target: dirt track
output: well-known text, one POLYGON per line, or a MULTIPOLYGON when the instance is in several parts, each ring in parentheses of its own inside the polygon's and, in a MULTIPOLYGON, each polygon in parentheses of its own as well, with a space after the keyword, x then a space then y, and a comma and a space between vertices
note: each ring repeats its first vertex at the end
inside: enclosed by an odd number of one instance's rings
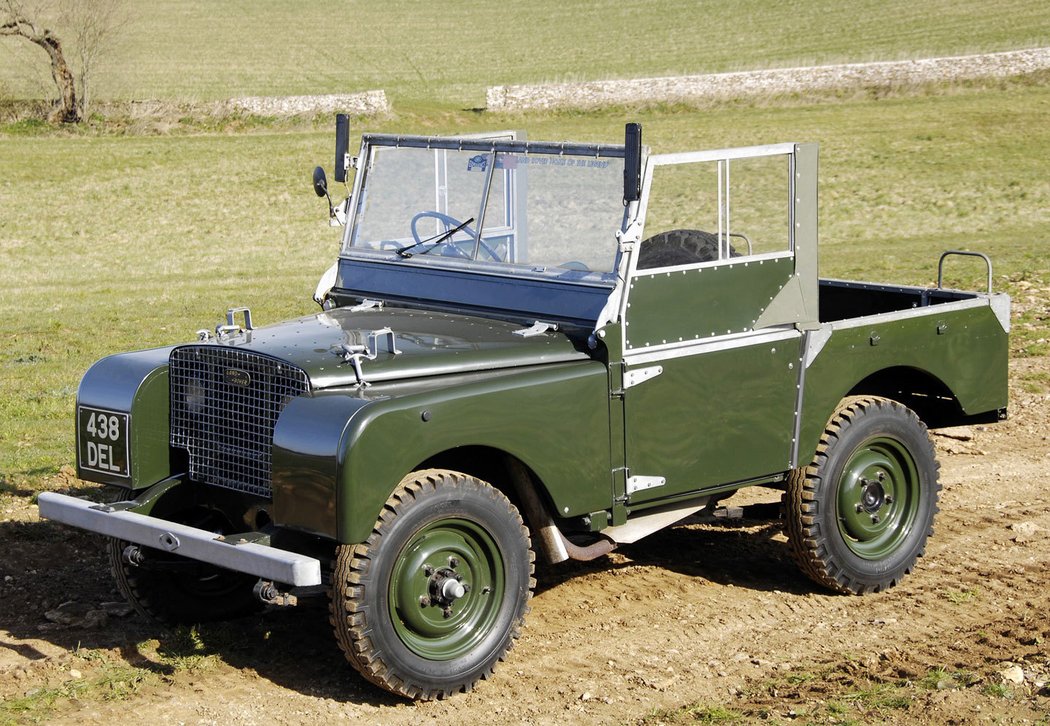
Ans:
MULTIPOLYGON (((0 695, 9 702, 4 718, 84 723, 315 723, 323 721, 406 723, 454 718, 459 723, 634 723, 660 710, 697 702, 732 709, 750 719, 954 722, 1050 720, 1050 493, 1045 480, 1050 461, 1050 396, 1013 389, 1009 422, 936 438, 944 489, 934 537, 917 571, 895 590, 865 597, 830 596, 812 586, 793 567, 777 523, 742 520, 680 525, 613 554, 607 561, 543 569, 524 635, 495 676, 467 695, 442 703, 408 704, 376 692, 345 666, 328 629, 325 610, 300 607, 189 633, 168 633, 109 606, 113 615, 100 615, 101 603, 117 600, 95 539, 40 521, 26 491, 5 499, 0 521, 0 695), (15 714, 9 706, 27 695, 33 710, 15 714), (63 611, 75 624, 63 627, 63 611)), ((1050 372, 1050 358, 1014 360, 1012 379, 1050 372)))

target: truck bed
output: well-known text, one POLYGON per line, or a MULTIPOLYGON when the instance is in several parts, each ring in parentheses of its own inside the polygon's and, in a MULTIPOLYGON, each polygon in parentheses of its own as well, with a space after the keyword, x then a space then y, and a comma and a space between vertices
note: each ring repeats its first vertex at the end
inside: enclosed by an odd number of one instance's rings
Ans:
POLYGON ((821 278, 819 282, 819 319, 821 324, 887 313, 897 312, 947 303, 979 298, 979 293, 951 289, 915 287, 821 278))

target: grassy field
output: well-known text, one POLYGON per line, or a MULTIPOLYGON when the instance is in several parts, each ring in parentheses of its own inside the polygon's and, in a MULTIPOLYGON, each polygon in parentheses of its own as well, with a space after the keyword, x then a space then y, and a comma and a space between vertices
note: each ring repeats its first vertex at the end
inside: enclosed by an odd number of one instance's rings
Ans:
MULTIPOLYGON (((771 0, 713 0, 709 2, 597 0, 588 4, 542 0, 516 5, 494 0, 469 0, 452 4, 396 0, 380 3, 246 1, 158 0, 148 3, 130 3, 126 33, 99 67, 96 90, 100 99, 143 99, 216 100, 242 95, 318 94, 384 88, 398 105, 469 108, 483 105, 486 85, 695 73, 834 62, 901 59, 1050 45, 1050 4, 1025 0, 930 0, 920 3, 898 0, 775 2, 771 0)), ((0 46, 0 96, 38 97, 51 83, 40 49, 7 38, 0 46)))
MULTIPOLYGON (((330 163, 331 132, 291 129, 282 131, 125 137, 49 135, 0 137, 0 398, 0 481, 6 489, 36 490, 73 455, 72 408, 78 379, 91 362, 108 353, 190 340, 197 329, 214 326, 227 306, 249 305, 260 324, 312 311, 314 282, 335 256, 338 233, 325 225, 323 206, 309 188, 309 171, 315 163, 330 163)), ((501 117, 465 113, 392 118, 375 130, 435 133, 513 127, 528 128, 531 138, 618 141, 627 116, 643 121, 647 142, 657 152, 791 140, 818 140, 821 144, 821 193, 822 275, 926 284, 934 281, 937 254, 948 247, 990 252, 996 263, 996 285, 1009 288, 1049 279, 1050 188, 1043 151, 1050 146, 1050 85, 1045 78, 987 88, 958 88, 949 93, 762 107, 728 106, 702 111, 679 108, 501 117)), ((1045 352, 1046 327, 1028 312, 1030 327, 1017 329, 1019 352, 1045 352)), ((951 266, 948 283, 981 285, 982 269, 964 260, 951 266)))

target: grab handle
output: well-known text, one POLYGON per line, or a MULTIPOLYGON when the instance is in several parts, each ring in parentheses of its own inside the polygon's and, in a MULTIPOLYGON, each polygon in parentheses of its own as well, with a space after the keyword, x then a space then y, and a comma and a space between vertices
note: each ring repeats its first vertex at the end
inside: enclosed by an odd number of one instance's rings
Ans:
POLYGON ((947 257, 952 255, 978 257, 984 260, 987 270, 987 291, 990 295, 992 291, 992 281, 993 275, 992 262, 986 253, 957 250, 949 250, 942 253, 939 259, 938 266, 937 289, 943 289, 943 265, 944 261, 947 257))

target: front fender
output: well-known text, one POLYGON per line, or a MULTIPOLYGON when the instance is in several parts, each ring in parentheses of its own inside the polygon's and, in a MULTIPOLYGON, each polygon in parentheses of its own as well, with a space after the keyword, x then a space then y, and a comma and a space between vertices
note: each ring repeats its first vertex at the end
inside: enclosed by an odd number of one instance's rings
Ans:
POLYGON ((77 394, 76 438, 77 448, 77 476, 82 479, 136 489, 145 488, 172 475, 169 443, 169 414, 168 357, 173 347, 164 347, 110 356, 97 361, 83 376, 77 394), (84 430, 83 408, 127 415, 127 437, 128 469, 127 476, 98 470, 89 466, 87 452, 89 434, 84 430))
POLYGON ((611 495, 608 376, 603 364, 596 362, 562 364, 469 376, 441 384, 389 384, 356 391, 322 392, 292 400, 282 413, 274 433, 273 515, 275 524, 294 527, 350 543, 365 541, 390 494, 403 477, 425 460, 458 447, 482 446, 501 450, 520 459, 536 473, 562 516, 580 514, 610 507, 611 495))
POLYGON ((513 455, 536 473, 561 516, 572 516, 610 508, 612 495, 608 378, 606 367, 597 361, 553 365, 489 377, 476 382, 378 401, 365 407, 349 421, 345 434, 343 464, 339 473, 337 502, 338 537, 341 542, 361 542, 368 536, 390 492, 404 476, 430 457, 463 446, 485 446, 513 455))

